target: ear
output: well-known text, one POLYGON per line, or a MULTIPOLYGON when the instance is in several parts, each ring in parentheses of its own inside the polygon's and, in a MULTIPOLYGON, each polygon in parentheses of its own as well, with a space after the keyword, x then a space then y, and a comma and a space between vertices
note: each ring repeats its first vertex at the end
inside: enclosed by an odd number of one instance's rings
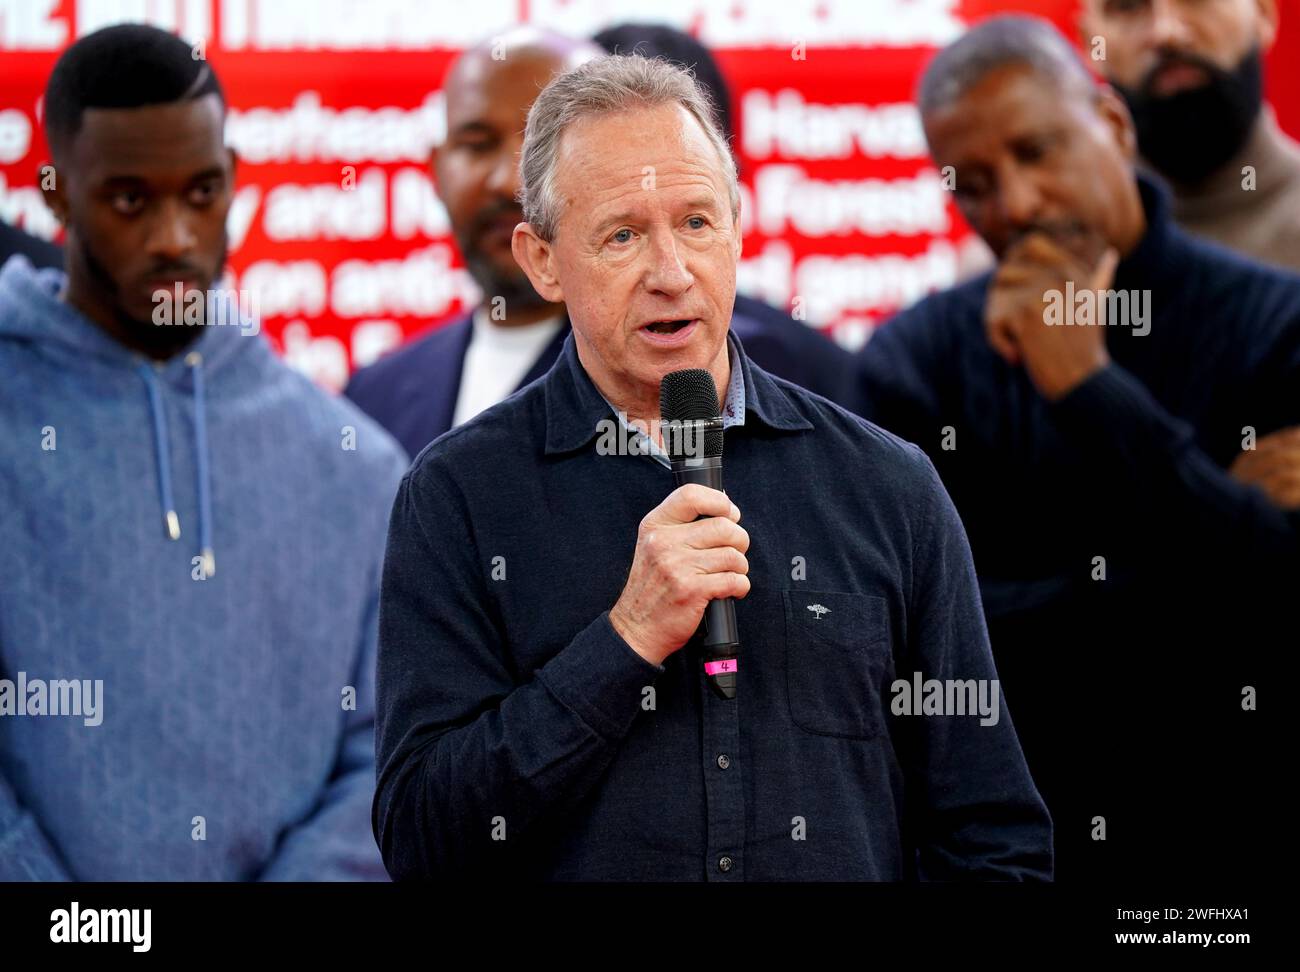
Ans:
POLYGON ((439 177, 438 168, 442 158, 443 148, 442 144, 433 144, 430 149, 426 164, 427 172, 435 195, 445 206, 446 202, 443 198, 441 191, 442 181, 439 177))
POLYGON ((517 263, 524 271, 537 293, 549 303, 563 303, 564 295, 554 268, 555 259, 554 244, 541 238, 529 223, 521 222, 515 227, 512 239, 512 253, 517 263))
POLYGON ((735 217, 733 219, 733 246, 735 259, 739 261, 743 248, 743 243, 741 227, 742 222, 741 215, 740 203, 738 203, 735 217))
POLYGON ((1097 114, 1105 125, 1110 129, 1115 140, 1128 160, 1135 160, 1137 156, 1137 146, 1135 126, 1126 103, 1109 84, 1103 84, 1098 87, 1094 96, 1097 114))
POLYGON ((1268 51, 1273 45, 1276 39, 1279 23, 1279 12, 1276 0, 1255 0, 1259 15, 1256 31, 1256 39, 1262 51, 1268 51))
POLYGON ((237 174, 239 162, 239 158, 235 150, 231 147, 227 147, 227 151, 231 180, 233 184, 237 174))

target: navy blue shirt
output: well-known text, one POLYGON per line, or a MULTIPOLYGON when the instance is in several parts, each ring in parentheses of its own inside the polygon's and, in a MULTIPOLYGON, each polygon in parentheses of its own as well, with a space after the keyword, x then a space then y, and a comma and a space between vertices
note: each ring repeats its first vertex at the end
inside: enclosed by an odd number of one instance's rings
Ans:
POLYGON ((690 881, 974 879, 1048 879, 1051 872, 1051 823, 1024 761, 1005 703, 998 696, 992 720, 973 715, 893 715, 894 679, 996 679, 966 539, 952 505, 924 453, 828 401, 755 367, 732 334, 744 377, 745 422, 726 430, 726 489, 749 532, 750 595, 735 604, 741 640, 736 700, 722 700, 708 690, 694 640, 656 666, 635 653, 612 628, 608 617, 629 573, 640 520, 674 488, 672 474, 649 455, 598 455, 598 432, 612 411, 581 365, 571 336, 548 376, 439 438, 415 460, 394 503, 382 589, 374 830, 387 867, 395 879, 502 876, 528 879, 690 881))

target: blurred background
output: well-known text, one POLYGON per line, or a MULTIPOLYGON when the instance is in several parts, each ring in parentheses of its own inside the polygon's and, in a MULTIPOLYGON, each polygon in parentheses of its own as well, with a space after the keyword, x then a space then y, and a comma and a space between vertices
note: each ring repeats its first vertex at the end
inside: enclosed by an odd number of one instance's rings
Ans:
MULTIPOLYGON (((800 314, 848 348, 860 347, 876 323, 933 289, 945 288, 985 259, 930 163, 911 98, 918 73, 931 53, 984 15, 1015 10, 1043 15, 1077 39, 1075 0, 660 0, 653 9, 631 0, 183 0, 0 0, 0 219, 45 239, 58 240, 58 226, 40 198, 35 174, 48 155, 38 124, 41 92, 58 53, 79 36, 118 21, 143 21, 177 32, 214 64, 230 100, 227 138, 240 156, 237 195, 230 215, 230 284, 257 294, 266 334, 289 362, 329 389, 341 389, 350 371, 476 300, 476 286, 465 273, 428 172, 428 153, 445 128, 439 85, 454 53, 513 24, 529 23, 584 37, 618 22, 656 20, 688 31, 714 51, 729 84, 744 193, 745 235, 739 289, 787 309, 802 294, 800 314)), ((1300 0, 1280 0, 1282 32, 1267 64, 1266 96, 1285 131, 1300 137, 1300 0)))

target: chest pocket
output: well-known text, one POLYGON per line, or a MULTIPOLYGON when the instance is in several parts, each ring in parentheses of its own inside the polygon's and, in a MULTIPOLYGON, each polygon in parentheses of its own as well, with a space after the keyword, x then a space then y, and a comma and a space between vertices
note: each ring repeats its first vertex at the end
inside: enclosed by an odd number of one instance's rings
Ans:
POLYGON ((800 590, 783 592, 785 605, 788 700, 793 724, 810 733, 858 739, 870 739, 885 730, 885 683, 892 675, 892 659, 887 602, 883 597, 863 594, 800 590))

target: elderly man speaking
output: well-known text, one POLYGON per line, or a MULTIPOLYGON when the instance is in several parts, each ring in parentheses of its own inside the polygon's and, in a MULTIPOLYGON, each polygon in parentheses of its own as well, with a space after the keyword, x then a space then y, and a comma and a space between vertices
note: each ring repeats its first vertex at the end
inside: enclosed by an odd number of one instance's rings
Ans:
POLYGON ((378 681, 378 783, 372 824, 385 862, 394 878, 509 878, 527 880, 681 881, 1050 879, 1052 830, 998 688, 967 542, 950 500, 923 452, 819 397, 754 366, 729 328, 741 244, 735 164, 691 75, 661 60, 609 56, 554 78, 529 112, 521 161, 524 221, 514 231, 513 252, 541 296, 567 305, 574 329, 550 373, 432 443, 405 476, 393 509, 383 583, 378 681), (658 434, 660 381, 678 369, 708 369, 722 403, 727 491, 674 483, 658 434), (733 699, 710 690, 697 634, 709 600, 733 598, 740 642, 733 699), (627 435, 602 436, 612 422, 627 435))

